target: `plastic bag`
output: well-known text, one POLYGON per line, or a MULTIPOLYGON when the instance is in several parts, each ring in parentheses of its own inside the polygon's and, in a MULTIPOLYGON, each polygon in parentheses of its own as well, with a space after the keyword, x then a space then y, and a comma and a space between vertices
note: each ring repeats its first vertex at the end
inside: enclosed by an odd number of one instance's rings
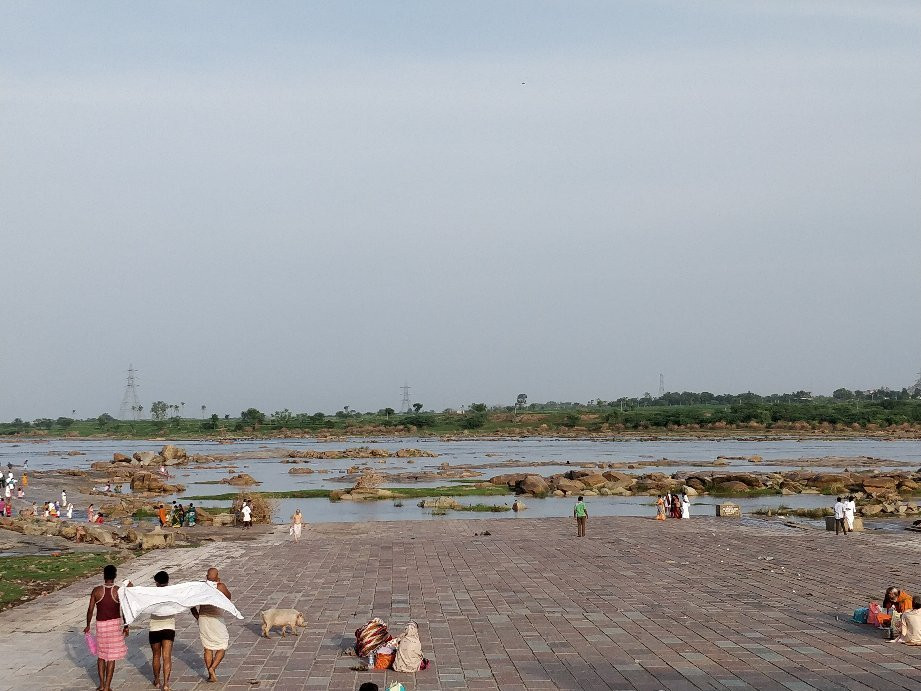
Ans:
POLYGON ((406 691, 405 687, 400 681, 394 681, 387 689, 387 691, 406 691))
POLYGON ((84 636, 87 647, 90 653, 95 657, 98 653, 98 646, 96 637, 94 634, 87 632, 84 636))
POLYGON ((860 607, 855 610, 853 616, 853 621, 859 624, 867 624, 869 615, 869 607, 860 607))

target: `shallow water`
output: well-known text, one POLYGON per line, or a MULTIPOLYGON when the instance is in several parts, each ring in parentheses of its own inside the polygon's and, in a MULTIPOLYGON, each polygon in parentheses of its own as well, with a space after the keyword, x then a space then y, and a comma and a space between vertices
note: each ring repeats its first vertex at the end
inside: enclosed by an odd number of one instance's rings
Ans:
MULTIPOLYGON (((174 467, 175 481, 187 486, 185 493, 165 499, 236 492, 238 488, 224 484, 196 484, 216 481, 234 473, 247 472, 262 483, 254 489, 265 491, 349 487, 332 479, 352 465, 369 465, 386 472, 436 470, 440 464, 459 465, 518 461, 522 464, 481 470, 481 479, 512 472, 531 472, 547 475, 571 470, 574 464, 652 461, 659 459, 689 462, 712 461, 718 457, 761 455, 764 461, 755 465, 745 460, 728 460, 726 466, 698 468, 683 464, 640 467, 622 472, 726 472, 730 471, 775 472, 798 469, 796 459, 831 456, 850 457, 872 457, 921 465, 921 441, 862 439, 830 440, 812 439, 731 440, 669 439, 651 441, 629 440, 532 438, 447 441, 432 438, 358 439, 323 443, 312 439, 269 439, 222 444, 212 441, 173 441, 192 454, 244 454, 241 458, 213 470, 194 466, 174 467), (382 464, 373 459, 312 460, 306 464, 285 464, 279 458, 265 459, 246 458, 246 453, 275 449, 337 450, 370 444, 393 452, 401 448, 420 448, 440 454, 438 458, 388 459, 382 464), (306 475, 290 475, 288 469, 305 466, 321 471, 306 475), (532 461, 559 461, 550 466, 529 466, 532 461)), ((0 467, 9 462, 18 467, 28 458, 30 470, 85 467, 95 460, 110 460, 114 452, 159 451, 164 441, 54 439, 49 441, 0 443, 0 467), (67 451, 80 451, 86 455, 66 456, 67 451)), ((333 503, 326 500, 280 500, 276 519, 283 521, 299 506, 309 521, 404 520, 443 520, 453 518, 516 518, 512 511, 501 513, 449 512, 447 516, 431 516, 431 511, 418 508, 414 500, 405 500, 403 507, 395 507, 391 501, 333 503)), ((655 512, 649 497, 589 497, 593 515, 652 516, 655 512)), ((818 494, 733 500, 746 511, 783 504, 803 509, 829 505, 829 498, 818 494)), ((567 498, 527 499, 528 508, 521 516, 568 516, 573 502, 567 498)), ((462 504, 511 504, 511 497, 458 497, 462 504)), ((692 512, 712 514, 719 500, 703 497, 695 502, 692 512)), ((434 486, 450 484, 443 480, 423 483, 400 482, 389 485, 434 486)), ((881 460, 874 468, 882 471, 896 467, 881 460)), ((815 469, 824 472, 843 471, 842 467, 815 469)), ((203 507, 215 503, 202 501, 203 507)))

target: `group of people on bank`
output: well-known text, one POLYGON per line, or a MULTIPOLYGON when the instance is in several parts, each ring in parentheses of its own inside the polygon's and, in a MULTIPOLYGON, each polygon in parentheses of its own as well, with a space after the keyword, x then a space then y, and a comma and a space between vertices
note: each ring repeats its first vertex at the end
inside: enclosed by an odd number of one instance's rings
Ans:
POLYGON ((669 516, 675 519, 690 519, 690 501, 688 495, 684 493, 679 494, 670 492, 663 495, 658 496, 656 502, 657 513, 656 520, 664 521, 669 516))

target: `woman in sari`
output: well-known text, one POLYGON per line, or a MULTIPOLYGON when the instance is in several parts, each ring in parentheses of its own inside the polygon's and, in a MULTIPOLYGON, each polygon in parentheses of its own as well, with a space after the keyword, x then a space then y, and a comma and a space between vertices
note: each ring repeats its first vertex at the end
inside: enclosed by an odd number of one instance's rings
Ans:
POLYGON ((677 493, 672 496, 671 513, 672 518, 679 519, 681 518, 681 506, 680 497, 677 493))
POLYGON ((657 511, 656 520, 660 520, 662 521, 666 520, 665 502, 664 498, 660 495, 657 499, 656 503, 657 511))

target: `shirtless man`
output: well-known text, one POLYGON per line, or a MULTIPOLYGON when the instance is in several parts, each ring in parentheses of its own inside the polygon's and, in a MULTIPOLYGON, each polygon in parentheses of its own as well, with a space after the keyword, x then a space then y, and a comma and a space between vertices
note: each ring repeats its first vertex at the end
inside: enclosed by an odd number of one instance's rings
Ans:
MULTIPOLYGON (((203 657, 209 681, 214 683, 218 680, 215 672, 224 657, 226 650, 229 646, 229 634, 222 618, 222 610, 212 605, 200 605, 191 609, 192 614, 199 623, 200 637, 204 650, 203 657)), ((212 567, 207 571, 206 582, 231 600, 231 592, 220 579, 218 570, 212 567)))

